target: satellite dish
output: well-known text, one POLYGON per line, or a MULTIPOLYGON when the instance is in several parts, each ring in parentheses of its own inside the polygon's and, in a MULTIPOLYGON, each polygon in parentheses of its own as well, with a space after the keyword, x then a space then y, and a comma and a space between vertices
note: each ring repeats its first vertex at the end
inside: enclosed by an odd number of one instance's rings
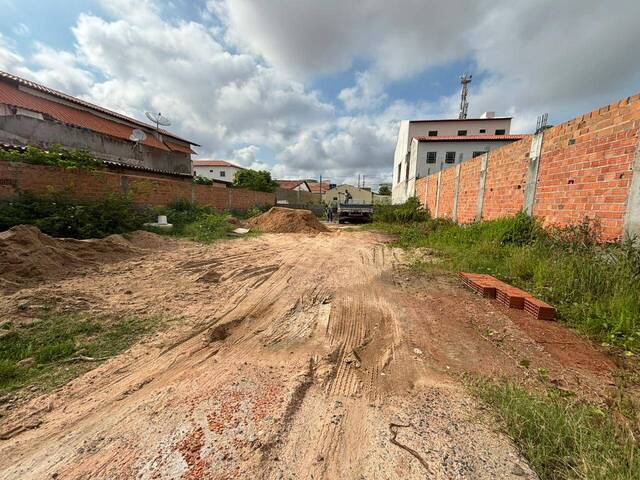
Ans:
POLYGON ((168 126, 172 124, 171 123, 166 117, 163 117, 161 113, 145 112, 146 117, 154 123, 156 124, 156 129, 158 129, 160 125, 164 126, 168 126))
POLYGON ((139 129, 134 129, 129 137, 129 139, 137 143, 146 139, 146 135, 145 132, 139 129))

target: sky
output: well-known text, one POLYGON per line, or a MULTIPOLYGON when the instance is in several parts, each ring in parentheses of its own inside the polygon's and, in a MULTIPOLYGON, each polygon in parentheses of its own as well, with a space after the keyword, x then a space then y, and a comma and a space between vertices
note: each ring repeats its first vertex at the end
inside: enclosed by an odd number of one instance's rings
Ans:
POLYGON ((513 116, 512 133, 529 133, 534 129, 537 116, 547 112, 552 125, 640 91, 640 64, 638 60, 640 1, 634 0, 392 0, 58 0, 0 0, 0 68, 144 121, 144 111, 160 112, 173 122, 169 130, 199 144, 197 159, 221 158, 249 167, 270 170, 275 178, 325 178, 334 183, 356 183, 358 175, 364 175, 368 186, 390 181, 398 123, 402 119, 456 118, 459 99, 459 74, 473 74, 469 95, 469 112, 472 117, 487 111, 513 116))

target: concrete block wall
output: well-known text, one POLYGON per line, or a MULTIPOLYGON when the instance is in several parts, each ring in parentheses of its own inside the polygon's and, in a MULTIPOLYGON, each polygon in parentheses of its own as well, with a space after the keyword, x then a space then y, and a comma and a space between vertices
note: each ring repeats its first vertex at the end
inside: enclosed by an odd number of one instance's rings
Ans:
POLYGON ((455 219, 460 223, 494 219, 513 215, 522 210, 530 211, 546 225, 564 226, 577 223, 586 217, 598 219, 603 228, 602 235, 604 240, 617 240, 626 236, 640 235, 640 93, 593 111, 544 131, 537 145, 532 135, 486 154, 486 174, 482 174, 483 156, 463 162, 459 168, 458 188, 450 188, 457 168, 453 167, 442 172, 440 186, 438 190, 438 173, 417 180, 416 191, 422 204, 427 206, 434 216, 442 217, 453 218, 451 205, 455 205, 455 219), (525 201, 525 191, 531 194, 525 201))
POLYGON ((12 199, 20 192, 29 192, 41 195, 56 192, 65 192, 73 198, 80 200, 96 200, 112 194, 126 194, 136 203, 154 206, 162 206, 181 199, 191 201, 203 206, 208 205, 220 211, 227 209, 245 210, 255 205, 270 206, 275 204, 275 197, 274 193, 258 192, 245 189, 228 188, 221 184, 207 185, 195 185, 190 177, 182 178, 165 176, 158 174, 140 172, 99 170, 91 171, 0 161, 0 199, 12 199))

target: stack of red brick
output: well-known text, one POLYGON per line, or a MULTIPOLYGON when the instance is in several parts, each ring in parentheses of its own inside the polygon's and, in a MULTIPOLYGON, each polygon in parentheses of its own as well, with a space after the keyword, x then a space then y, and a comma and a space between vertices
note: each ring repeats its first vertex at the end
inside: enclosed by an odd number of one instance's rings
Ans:
POLYGON ((459 276, 465 285, 480 295, 486 298, 494 298, 504 305, 510 308, 523 309, 538 319, 547 320, 555 320, 555 308, 536 298, 524 291, 503 282, 490 275, 460 272, 459 276))

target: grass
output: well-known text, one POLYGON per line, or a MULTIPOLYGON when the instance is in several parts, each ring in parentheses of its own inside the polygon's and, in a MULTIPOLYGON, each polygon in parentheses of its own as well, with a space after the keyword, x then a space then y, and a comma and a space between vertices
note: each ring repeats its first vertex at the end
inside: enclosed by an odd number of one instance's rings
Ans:
POLYGON ((5 324, 3 334, 0 338, 0 393, 7 393, 31 384, 47 387, 54 387, 64 383, 75 376, 94 367, 96 362, 74 362, 70 360, 80 355, 95 358, 104 358, 113 356, 125 350, 145 335, 156 329, 160 321, 156 317, 144 319, 136 317, 122 318, 95 317, 84 314, 74 314, 60 315, 46 314, 43 318, 29 325, 17 325, 5 324))
POLYGON ((562 229, 543 230, 537 221, 523 214, 513 217, 464 226, 457 225, 445 220, 403 223, 376 223, 367 227, 397 234, 396 245, 407 249, 428 248, 439 261, 431 263, 418 260, 412 268, 418 271, 468 271, 491 274, 502 280, 524 289, 555 306, 560 320, 601 342, 619 347, 631 352, 640 353, 640 248, 630 242, 623 244, 603 244, 598 242, 598 225, 588 221, 562 229))
POLYGON ((178 201, 158 210, 159 214, 166 215, 168 220, 174 227, 170 230, 155 229, 151 227, 147 229, 156 233, 172 236, 181 237, 208 244, 223 239, 254 237, 260 233, 254 230, 240 237, 235 237, 228 235, 238 226, 230 223, 231 217, 249 218, 263 212, 256 207, 244 212, 228 212, 220 213, 209 207, 201 207, 187 201, 178 201))
POLYGON ((591 404, 579 401, 551 387, 543 393, 530 393, 523 388, 513 384, 498 384, 490 382, 479 382, 473 387, 478 396, 493 409, 502 428, 512 437, 531 466, 543 480, 583 479, 588 480, 630 480, 640 478, 640 453, 633 432, 620 426, 609 413, 591 404))

